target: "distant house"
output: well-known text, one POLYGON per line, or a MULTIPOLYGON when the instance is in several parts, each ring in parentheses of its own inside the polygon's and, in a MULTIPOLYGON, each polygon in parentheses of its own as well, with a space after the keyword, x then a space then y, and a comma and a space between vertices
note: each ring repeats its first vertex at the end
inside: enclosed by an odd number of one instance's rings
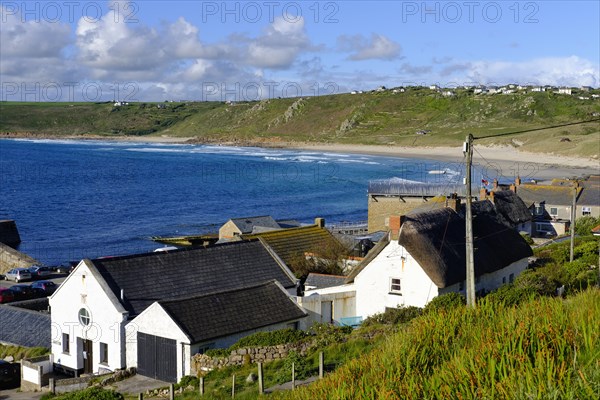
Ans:
POLYGON ((455 93, 452 91, 443 91, 442 94, 443 97, 451 97, 455 96, 455 93))
POLYGON ((545 87, 537 86, 538 87, 533 87, 531 90, 531 92, 543 92, 547 89, 545 87))
MULTIPOLYGON (((348 277, 344 285, 306 290, 305 295, 297 301, 310 313, 306 322, 322 320, 324 314, 335 323, 342 324, 346 320, 359 320, 398 306, 424 306, 435 297, 450 292, 465 293, 465 219, 452 208, 442 208, 404 217, 390 216, 390 234, 376 245, 362 263, 348 277)), ((477 292, 488 292, 510 282, 527 267, 532 250, 517 232, 499 223, 494 213, 480 213, 473 221, 476 288, 477 292)))
POLYGON ((298 320, 303 318, 298 309, 290 307, 288 295, 296 295, 298 281, 283 262, 263 243, 257 240, 216 245, 212 247, 81 261, 50 299, 53 340, 51 346, 55 368, 72 374, 91 373, 134 367, 143 375, 174 382, 190 371, 190 356, 205 349, 224 345, 258 330, 268 330, 297 325, 298 320), (266 318, 263 313, 263 307, 276 318, 266 318), (282 313, 276 312, 273 308, 281 309, 282 313))
POLYGON ((480 201, 473 203, 474 213, 476 215, 483 212, 489 212, 491 207, 493 207, 497 221, 519 232, 524 232, 531 236, 533 231, 532 221, 533 217, 527 206, 520 197, 516 194, 514 190, 502 190, 498 188, 496 190, 488 191, 483 187, 480 191, 480 201))
MULTIPOLYGON (((280 229, 291 226, 290 222, 281 224, 270 216, 256 216, 254 217, 234 218, 227 221, 219 230, 219 239, 232 239, 244 234, 248 234, 280 229)), ((299 225, 297 222, 295 226, 299 225)))
POLYGON ((558 94, 562 94, 571 95, 572 93, 572 89, 567 87, 563 87, 558 89, 558 94))
POLYGON ((430 85, 429 88, 430 90, 434 90, 436 91, 440 90, 440 87, 439 86, 434 84, 435 85, 430 85))

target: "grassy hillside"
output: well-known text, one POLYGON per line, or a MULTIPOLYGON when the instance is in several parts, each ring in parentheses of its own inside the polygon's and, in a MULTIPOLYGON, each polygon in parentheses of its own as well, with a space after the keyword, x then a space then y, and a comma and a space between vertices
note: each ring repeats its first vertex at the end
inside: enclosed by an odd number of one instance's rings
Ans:
POLYGON ((391 91, 302 98, 291 98, 229 104, 214 102, 167 103, 163 110, 157 103, 134 103, 128 106, 115 107, 111 104, 72 103, 0 103, 0 133, 47 135, 164 135, 184 137, 196 137, 202 141, 244 141, 276 144, 280 142, 314 142, 416 146, 459 146, 468 132, 481 137, 509 132, 524 131, 513 135, 486 139, 481 144, 508 144, 528 150, 593 157, 598 157, 600 152, 600 123, 596 121, 580 125, 564 126, 549 130, 535 131, 537 128, 593 119, 594 113, 600 113, 600 99, 579 100, 577 96, 558 95, 549 92, 502 95, 475 95, 465 90, 456 90, 456 96, 446 97, 427 88, 408 88, 405 93, 395 93, 391 91), (415 135, 418 130, 431 131, 426 135, 415 135))
POLYGON ((484 301, 475 311, 462 307, 443 313, 432 313, 416 319, 407 328, 392 336, 375 350, 346 364, 323 380, 305 388, 280 396, 286 399, 532 399, 597 399, 600 392, 600 290, 591 289, 568 299, 544 298, 525 303, 518 307, 500 307, 484 301))

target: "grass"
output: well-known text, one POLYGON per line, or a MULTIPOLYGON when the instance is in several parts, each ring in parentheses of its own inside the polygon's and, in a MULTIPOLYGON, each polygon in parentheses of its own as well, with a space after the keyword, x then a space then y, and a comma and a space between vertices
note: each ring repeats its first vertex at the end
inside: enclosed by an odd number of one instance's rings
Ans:
POLYGON ((389 399, 395 398, 416 399, 597 399, 600 391, 600 290, 590 289, 566 300, 552 298, 542 298, 525 303, 518 307, 503 307, 484 301, 475 309, 461 307, 445 312, 428 314, 412 321, 408 328, 392 336, 373 351, 348 363, 322 381, 294 392, 290 392, 280 395, 285 399, 304 399, 321 398, 354 399, 368 398, 389 399))
POLYGON ((404 94, 391 92, 331 95, 299 99, 288 98, 230 104, 214 102, 167 103, 167 108, 159 109, 156 103, 137 103, 117 108, 110 103, 22 103, 0 102, 0 132, 52 136, 78 135, 129 136, 164 135, 179 137, 194 137, 201 141, 225 141, 273 145, 282 142, 307 142, 412 146, 459 146, 468 132, 474 134, 485 145, 508 145, 531 151, 590 157, 600 157, 600 130, 598 122, 541 130, 534 130, 539 128, 592 119, 592 114, 600 112, 600 100, 581 101, 575 96, 558 95, 551 93, 518 93, 511 95, 479 96, 460 89, 453 98, 446 98, 425 88, 409 88, 404 94), (425 129, 432 132, 423 136, 414 135, 416 131, 425 129), (521 132, 507 136, 490 138, 490 136, 509 132, 521 132))
POLYGON ((34 348, 26 347, 0 344, 0 359, 3 359, 8 356, 12 356, 16 362, 25 358, 33 358, 49 354, 50 353, 49 349, 40 347, 32 347, 34 348))

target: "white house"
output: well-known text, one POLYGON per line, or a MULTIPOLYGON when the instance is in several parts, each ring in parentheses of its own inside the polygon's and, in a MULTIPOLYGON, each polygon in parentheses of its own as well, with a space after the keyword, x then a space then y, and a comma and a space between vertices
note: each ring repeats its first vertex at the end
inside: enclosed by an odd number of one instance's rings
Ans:
MULTIPOLYGON (((221 294, 228 302, 244 288, 255 287, 275 279, 290 295, 296 295, 297 280, 277 255, 263 241, 253 240, 193 249, 81 261, 55 293, 50 297, 52 337, 51 349, 56 368, 71 374, 94 373, 136 366, 143 372, 164 379, 180 378, 187 370, 185 357, 199 348, 198 338, 211 340, 206 346, 228 343, 232 338, 260 329, 268 329, 298 320, 298 313, 287 314, 282 320, 250 327, 230 318, 231 326, 220 331, 225 337, 201 336, 202 327, 186 330, 187 323, 175 323, 180 317, 169 308, 172 301, 179 301, 178 307, 184 308, 195 303, 189 298, 200 298, 200 302, 210 300, 201 296, 221 294), (149 367, 157 362, 155 356, 167 356, 176 358, 176 373, 168 364, 157 374, 149 367), (134 351, 140 346, 145 349, 142 353, 134 351), (146 339, 154 341, 148 346, 146 339), (175 350, 170 348, 175 340, 175 350)), ((257 296, 259 303, 247 302, 257 307, 270 300, 257 296)), ((206 322, 206 313, 197 312, 192 315, 206 322)), ((289 311, 286 303, 276 299, 273 303, 289 311)), ((222 318, 215 315, 213 319, 222 318)))
POLYGON ((563 87, 558 89, 558 94, 562 94, 571 95, 572 93, 572 89, 567 87, 563 87))
MULTIPOLYGON (((388 239, 382 239, 371 251, 365 259, 348 277, 344 285, 322 289, 307 290, 301 304, 310 312, 306 322, 318 321, 318 315, 311 315, 324 307, 327 312, 330 301, 333 307, 333 322, 340 322, 352 318, 359 320, 398 306, 412 306, 423 307, 436 296, 451 292, 464 292, 465 272, 465 229, 464 210, 446 207, 402 217, 392 215, 389 219, 390 232, 388 239), (355 310, 351 306, 351 296, 355 296, 355 310)), ((527 267, 531 249, 517 231, 499 222, 493 210, 479 213, 473 222, 475 257, 476 291, 489 292, 512 280, 527 267)))

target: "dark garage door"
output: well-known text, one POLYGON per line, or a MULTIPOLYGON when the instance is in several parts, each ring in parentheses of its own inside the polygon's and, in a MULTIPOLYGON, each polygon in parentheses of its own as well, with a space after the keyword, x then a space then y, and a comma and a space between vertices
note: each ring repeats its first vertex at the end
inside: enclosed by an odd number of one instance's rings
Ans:
POLYGON ((139 332, 137 334, 137 341, 138 363, 137 372, 141 375, 169 382, 176 382, 177 378, 176 347, 176 341, 174 340, 139 332))

